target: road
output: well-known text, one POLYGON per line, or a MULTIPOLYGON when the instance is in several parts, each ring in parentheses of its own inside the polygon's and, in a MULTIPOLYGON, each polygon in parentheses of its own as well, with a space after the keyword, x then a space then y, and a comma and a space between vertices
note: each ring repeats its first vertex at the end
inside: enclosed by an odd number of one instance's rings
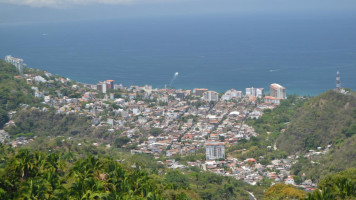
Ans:
POLYGON ((254 195, 253 193, 249 192, 248 192, 250 196, 250 200, 257 200, 254 195))

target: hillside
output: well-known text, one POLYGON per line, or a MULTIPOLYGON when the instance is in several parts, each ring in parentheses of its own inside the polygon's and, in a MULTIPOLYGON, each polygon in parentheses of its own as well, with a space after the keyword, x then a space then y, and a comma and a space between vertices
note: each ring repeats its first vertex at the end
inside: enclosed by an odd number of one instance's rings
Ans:
POLYGON ((47 153, 44 151, 39 152, 26 149, 21 149, 15 152, 11 147, 0 144, 0 157, 5 159, 0 159, 0 199, 173 199, 249 199, 249 195, 246 190, 253 191, 258 197, 262 197, 262 190, 244 183, 233 178, 220 176, 209 172, 201 172, 194 170, 185 170, 182 172, 179 170, 164 170, 162 165, 158 166, 150 157, 148 159, 142 155, 131 156, 126 162, 120 162, 102 155, 98 156, 89 155, 80 159, 76 157, 70 159, 57 153, 47 153))
POLYGON ((36 105, 40 101, 34 97, 32 89, 27 85, 23 79, 17 79, 13 76, 19 75, 15 67, 1 60, 0 61, 0 130, 6 122, 10 119, 7 116, 9 111, 13 110, 17 110, 20 105, 23 104, 36 105))
MULTIPOLYGON (((99 103, 101 112, 97 114, 97 118, 102 118, 103 123, 92 127, 92 118, 89 112, 89 108, 85 108, 86 103, 74 101, 70 103, 63 101, 69 98, 78 99, 91 90, 79 84, 61 77, 47 76, 43 71, 32 69, 25 69, 26 78, 19 76, 14 67, 0 60, 0 117, 1 127, 10 137, 6 144, 0 144, 0 199, 250 199, 248 191, 260 199, 263 195, 263 190, 270 185, 253 186, 236 179, 202 171, 196 167, 190 167, 174 170, 169 169, 162 164, 165 159, 142 154, 131 155, 129 151, 136 143, 122 146, 129 141, 121 141, 129 138, 122 135, 120 130, 113 132, 108 131, 109 127, 106 123, 106 118, 115 116, 113 109, 115 104, 105 101, 99 103), (52 104, 46 104, 43 97, 34 97, 34 90, 30 87, 35 87, 45 96, 51 96, 52 104), (27 84, 26 79, 32 79, 36 76, 42 76, 47 82, 34 82, 27 84), (10 120, 9 112, 13 122, 3 127, 4 124, 10 120)), ((129 128, 134 128, 138 125, 132 123, 129 128)), ((134 141, 139 139, 133 137, 134 141)))
POLYGON ((318 147, 324 147, 329 144, 337 145, 337 144, 345 142, 356 132, 356 94, 352 92, 347 94, 343 94, 330 90, 314 98, 307 102, 300 108, 297 111, 291 120, 286 131, 277 138, 277 144, 278 148, 289 153, 305 152, 311 149, 315 149, 318 147))

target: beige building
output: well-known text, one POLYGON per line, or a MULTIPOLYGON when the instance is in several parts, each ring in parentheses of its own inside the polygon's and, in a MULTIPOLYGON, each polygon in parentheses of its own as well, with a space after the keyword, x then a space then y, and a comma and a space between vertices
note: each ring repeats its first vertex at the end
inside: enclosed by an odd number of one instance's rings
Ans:
POLYGON ((225 143, 223 142, 210 142, 205 144, 206 150, 206 160, 212 160, 221 159, 225 159, 225 143))
POLYGON ((277 98, 281 98, 285 99, 286 97, 286 88, 276 83, 274 83, 270 85, 270 96, 273 97, 277 98))
POLYGON ((208 92, 204 92, 203 95, 203 100, 208 101, 212 101, 217 102, 219 99, 219 93, 218 93, 214 91, 206 91, 208 92))

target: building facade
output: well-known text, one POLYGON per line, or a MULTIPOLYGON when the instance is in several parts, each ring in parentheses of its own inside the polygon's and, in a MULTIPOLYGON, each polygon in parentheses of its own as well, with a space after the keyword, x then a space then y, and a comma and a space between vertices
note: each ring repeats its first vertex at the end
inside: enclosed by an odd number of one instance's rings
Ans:
POLYGON ((203 93, 208 91, 208 89, 202 88, 196 88, 194 89, 193 90, 193 95, 201 97, 203 94, 203 93))
POLYGON ((281 98, 285 99, 286 97, 286 88, 276 83, 274 83, 270 85, 270 96, 273 97, 277 98, 281 98))
POLYGON ((254 97, 261 98, 264 96, 264 88, 256 88, 252 87, 250 88, 246 88, 246 96, 250 97, 254 97))
POLYGON ((106 80, 107 88, 108 89, 114 89, 114 80, 106 80))
POLYGON ((13 56, 9 55, 5 57, 5 62, 9 63, 15 66, 19 72, 20 73, 22 74, 24 69, 26 66, 26 64, 25 64, 23 59, 19 58, 11 57, 13 56))
POLYGON ((231 89, 227 91, 226 91, 224 95, 220 98, 223 100, 227 101, 233 99, 238 99, 242 97, 242 91, 236 91, 235 89, 231 89))
POLYGON ((225 159, 225 143, 223 142, 210 142, 205 144, 206 150, 206 160, 212 160, 221 159, 225 159))
POLYGON ((208 92, 204 92, 203 95, 203 100, 208 101, 212 101, 217 102, 219 99, 219 93, 218 93, 214 91, 206 91, 208 92))

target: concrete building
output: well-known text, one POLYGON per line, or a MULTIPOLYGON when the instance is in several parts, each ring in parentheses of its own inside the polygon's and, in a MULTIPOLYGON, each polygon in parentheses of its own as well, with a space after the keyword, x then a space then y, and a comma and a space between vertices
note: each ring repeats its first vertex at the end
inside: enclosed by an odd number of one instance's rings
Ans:
POLYGON ((255 88, 251 87, 252 88, 246 88, 245 91, 246 96, 251 97, 256 95, 256 93, 255 88))
POLYGON ((99 82, 97 85, 97 89, 99 92, 106 93, 108 88, 108 85, 106 81, 102 82, 99 82))
POLYGON ((279 105, 282 100, 284 100, 284 98, 278 98, 269 96, 265 96, 264 98, 264 102, 267 103, 271 104, 275 104, 279 105))
POLYGON ((176 97, 182 100, 183 98, 184 100, 185 94, 184 92, 183 92, 177 92, 176 95, 176 97))
POLYGON ((264 88, 256 88, 256 97, 258 98, 262 98, 264 95, 264 88))
POLYGON ((236 91, 235 89, 231 89, 227 91, 226 91, 224 95, 220 98, 223 100, 227 101, 233 99, 238 99, 242 97, 242 91, 236 91))
POLYGON ((193 95, 201 97, 203 94, 203 93, 208 91, 208 89, 202 88, 194 88, 193 91, 193 95))
POLYGON ((27 65, 25 64, 23 59, 19 58, 12 57, 11 55, 7 55, 5 58, 5 62, 9 63, 15 66, 19 72, 20 73, 22 74, 24 69, 27 65))
POLYGON ((102 92, 105 93, 106 93, 108 88, 107 89, 107 85, 105 81, 102 85, 102 92))
POLYGON ((262 98, 264 94, 264 88, 256 88, 252 87, 250 88, 246 88, 246 96, 251 97, 253 97, 262 98))
POLYGON ((276 83, 274 83, 270 85, 270 96, 273 97, 277 98, 281 98, 285 99, 286 97, 286 88, 276 83))
POLYGON ((206 160, 212 160, 221 159, 225 159, 225 143, 223 142, 210 142, 205 144, 206 150, 206 160))
POLYGON ((106 80, 107 89, 114 89, 114 80, 106 80))
POLYGON ((102 84, 103 83, 99 82, 96 87, 97 90, 101 92, 102 92, 102 84))
POLYGON ((204 92, 203 95, 203 100, 208 101, 212 101, 217 102, 219 99, 219 93, 218 93, 214 91, 206 91, 208 92, 204 92))
POLYGON ((276 83, 274 83, 270 85, 270 96, 265 96, 264 101, 266 103, 275 104, 279 105, 283 99, 284 100, 286 97, 286 88, 276 83))

